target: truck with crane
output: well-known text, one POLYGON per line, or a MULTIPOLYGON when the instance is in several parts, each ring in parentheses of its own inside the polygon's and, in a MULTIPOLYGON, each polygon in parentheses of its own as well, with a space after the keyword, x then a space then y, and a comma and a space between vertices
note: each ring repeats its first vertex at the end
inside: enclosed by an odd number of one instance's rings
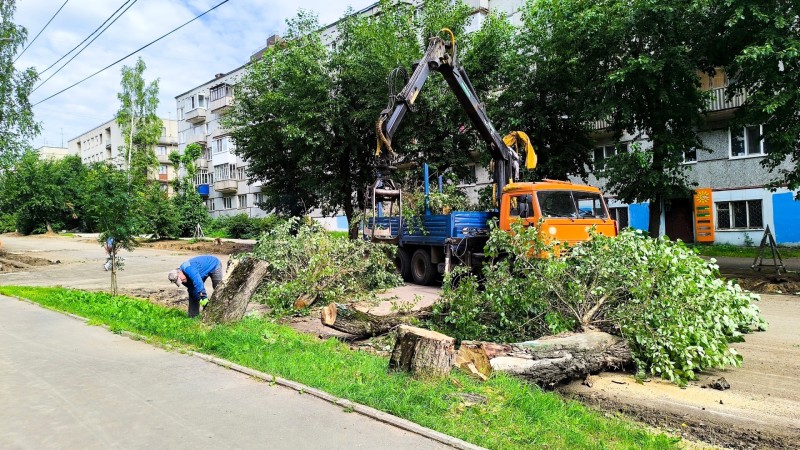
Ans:
MULTIPOLYGON (((412 74, 401 91, 391 98, 390 104, 381 112, 376 125, 378 140, 376 152, 376 181, 370 186, 367 197, 371 203, 372 216, 366 220, 363 237, 372 241, 398 245, 397 262, 399 272, 405 280, 425 285, 433 283, 439 274, 448 272, 459 263, 473 269, 480 267, 483 260, 483 249, 490 231, 489 221, 498 220, 500 229, 510 232, 513 221, 539 226, 543 237, 572 245, 589 239, 591 228, 604 235, 616 236, 616 222, 611 219, 601 192, 595 187, 548 179, 537 182, 518 182, 521 152, 528 170, 536 167, 536 154, 525 132, 515 131, 503 137, 495 130, 464 69, 458 62, 455 38, 450 30, 443 29, 449 36, 449 41, 437 36, 432 37, 423 58, 414 65, 412 74), (475 129, 486 143, 492 159, 491 165, 494 209, 488 212, 472 211, 453 211, 446 214, 425 214, 415 219, 416 227, 403 218, 403 192, 392 177, 397 155, 392 147, 392 139, 406 113, 412 111, 418 94, 432 72, 440 72, 475 129)), ((424 192, 428 193, 428 170, 424 165, 424 192)))

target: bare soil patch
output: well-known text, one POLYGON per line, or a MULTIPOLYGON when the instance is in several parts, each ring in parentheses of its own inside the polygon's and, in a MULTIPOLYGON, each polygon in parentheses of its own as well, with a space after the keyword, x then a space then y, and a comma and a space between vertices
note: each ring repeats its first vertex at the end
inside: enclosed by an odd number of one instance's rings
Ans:
POLYGON ((13 272, 26 269, 37 266, 46 266, 59 263, 61 261, 52 261, 48 259, 15 253, 11 253, 4 251, 0 251, 0 273, 4 273, 13 272))
POLYGON ((732 268, 721 270, 725 271, 720 275, 727 279, 736 279, 742 288, 756 293, 777 294, 795 294, 800 293, 800 273, 796 272, 781 273, 779 276, 776 271, 763 268, 760 272, 749 269, 737 269, 732 268))
POLYGON ((140 245, 142 247, 169 250, 180 250, 208 254, 223 254, 232 255, 252 251, 254 244, 240 243, 222 240, 204 240, 198 241, 174 240, 162 240, 164 241, 141 242, 140 245))

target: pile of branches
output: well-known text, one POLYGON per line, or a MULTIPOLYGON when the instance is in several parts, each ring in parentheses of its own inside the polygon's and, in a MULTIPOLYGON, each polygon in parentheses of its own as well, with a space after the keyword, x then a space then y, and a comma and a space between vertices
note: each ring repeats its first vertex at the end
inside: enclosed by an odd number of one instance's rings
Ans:
POLYGON ((758 296, 743 291, 735 282, 721 280, 714 261, 705 261, 684 244, 663 239, 652 239, 635 230, 625 230, 612 239, 595 233, 589 241, 567 250, 561 243, 543 240, 537 227, 520 227, 509 233, 496 229, 492 233, 485 252, 493 261, 486 264, 480 277, 458 271, 446 280, 443 301, 436 305, 431 325, 438 330, 462 340, 481 340, 495 342, 519 342, 567 332, 604 332, 620 337, 626 342, 639 377, 658 376, 682 385, 695 377, 697 372, 709 368, 741 365, 742 358, 728 344, 742 340, 743 334, 755 329, 765 329, 766 325, 754 303, 758 296), (561 254, 557 257, 538 258, 544 254, 561 254))
POLYGON ((351 240, 331 234, 313 221, 304 222, 297 219, 292 219, 263 234, 250 256, 268 262, 269 268, 258 293, 253 300, 269 305, 274 313, 279 315, 297 309, 305 308, 318 301, 325 303, 347 301, 368 296, 371 292, 401 285, 402 281, 397 273, 393 262, 395 247, 356 240, 351 240))

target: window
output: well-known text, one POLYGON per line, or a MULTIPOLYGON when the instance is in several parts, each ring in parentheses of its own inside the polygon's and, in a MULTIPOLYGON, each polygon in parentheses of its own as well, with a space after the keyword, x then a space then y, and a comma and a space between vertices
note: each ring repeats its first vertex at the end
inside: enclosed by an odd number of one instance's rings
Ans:
POLYGON ((198 94, 197 97, 197 107, 200 108, 206 108, 207 104, 207 99, 205 94, 198 94))
POLYGON ((629 222, 628 207, 613 207, 609 209, 610 217, 617 222, 619 230, 629 227, 629 222))
POLYGON ((161 136, 164 137, 166 136, 166 128, 164 127, 162 127, 162 131, 161 136))
POLYGON ((603 146, 598 147, 594 149, 594 154, 595 170, 602 170, 605 164, 605 160, 609 158, 618 154, 623 153, 628 151, 628 144, 624 143, 619 144, 615 144, 603 146))
POLYGON ((244 180, 246 179, 245 174, 245 168, 243 167, 238 167, 237 170, 237 180, 244 180))
POLYGON ((254 194, 254 205, 260 207, 261 203, 263 203, 263 194, 261 193, 258 193, 254 194))
POLYGON ((721 230, 728 229, 759 229, 763 228, 762 206, 762 200, 748 200, 744 201, 716 202, 717 222, 717 229, 721 230))
POLYGON ((232 197, 223 197, 222 199, 223 205, 223 209, 231 209, 232 207, 232 197))
POLYGON ((768 143, 761 137, 763 133, 763 126, 758 125, 756 126, 748 126, 743 128, 730 130, 730 154, 731 158, 763 155, 768 153, 768 143))
POLYGON ((709 73, 701 72, 699 75, 701 86, 701 90, 707 90, 721 88, 727 86, 727 76, 724 68, 720 67, 716 67, 713 76, 708 74, 709 73))
POLYGON ((161 164, 159 167, 159 174, 164 175, 166 175, 168 172, 168 166, 164 164, 161 164))
POLYGON ((180 133, 179 131, 179 143, 181 144, 185 144, 186 142, 186 136, 185 131, 181 131, 180 133))
POLYGON ((227 164, 220 165, 214 166, 214 180, 220 181, 225 180, 231 179, 231 165, 227 164))
POLYGON ((683 152, 683 156, 684 158, 683 162, 686 163, 692 163, 697 162, 697 149, 693 148, 691 149, 683 152))
POLYGON ((210 96, 211 102, 231 95, 231 86, 227 84, 222 84, 211 89, 210 96))
POLYGON ((161 145, 157 146, 157 155, 167 155, 167 147, 165 146, 159 146, 161 145))
POLYGON ((212 140, 212 153, 215 154, 223 153, 228 151, 228 137, 226 136, 221 138, 212 140))
POLYGON ((208 199, 207 202, 208 210, 211 211, 215 211, 215 204, 214 199, 208 199))
POLYGON ((608 216, 600 195, 598 193, 577 191, 539 191, 537 197, 542 215, 546 217, 581 218, 607 218, 608 216))
POLYGON ((521 195, 513 196, 510 200, 510 211, 509 216, 514 217, 527 218, 532 216, 533 214, 532 195, 527 194, 525 195, 521 195))
POLYGON ((238 196, 238 206, 241 210, 241 208, 246 208, 247 206, 247 199, 246 201, 247 195, 245 194, 241 194, 239 195, 238 196))
POLYGON ((184 118, 184 109, 182 108, 178 108, 178 118, 179 120, 183 120, 184 118))
POLYGON ((198 185, 204 184, 208 184, 210 183, 209 174, 208 170, 200 169, 197 173, 195 177, 195 183, 198 185))

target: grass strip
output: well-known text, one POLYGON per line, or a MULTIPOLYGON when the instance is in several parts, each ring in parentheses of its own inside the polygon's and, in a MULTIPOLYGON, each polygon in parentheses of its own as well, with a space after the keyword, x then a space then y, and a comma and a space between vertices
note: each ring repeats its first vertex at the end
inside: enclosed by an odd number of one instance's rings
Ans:
POLYGON ((194 319, 188 319, 183 311, 153 304, 145 300, 60 288, 0 286, 0 294, 25 298, 52 309, 72 313, 89 319, 90 323, 107 325, 113 332, 128 331, 143 335, 155 342, 174 345, 220 357, 248 367, 323 390, 337 396, 378 409, 472 443, 493 449, 549 448, 560 449, 651 449, 674 448, 680 440, 661 434, 652 434, 641 426, 618 417, 609 417, 591 410, 577 402, 564 400, 558 394, 543 392, 538 388, 499 373, 484 384, 457 373, 443 380, 418 380, 401 373, 387 373, 388 359, 352 349, 333 339, 322 341, 266 319, 247 318, 235 324, 209 327, 194 319), (485 397, 486 403, 470 405, 462 398, 465 392, 485 397))
MULTIPOLYGON (((702 256, 715 257, 723 256, 724 257, 737 257, 750 258, 754 259, 758 256, 760 249, 758 246, 752 247, 737 246, 729 244, 716 244, 710 245, 692 244, 688 246, 694 249, 702 256)), ((795 258, 800 257, 800 248, 796 247, 787 247, 779 246, 778 249, 782 258, 795 258)), ((768 246, 765 250, 764 257, 771 259, 771 252, 768 246)))

